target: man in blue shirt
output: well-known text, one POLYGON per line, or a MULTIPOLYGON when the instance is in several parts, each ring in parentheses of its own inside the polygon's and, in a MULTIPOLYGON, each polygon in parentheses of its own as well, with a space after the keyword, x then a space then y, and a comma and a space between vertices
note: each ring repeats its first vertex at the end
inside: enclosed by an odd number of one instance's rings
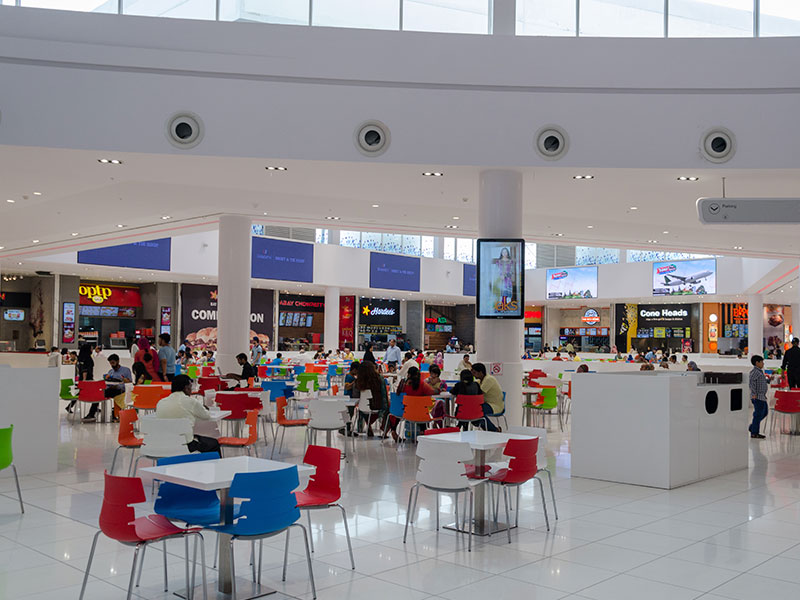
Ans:
POLYGON ((106 398, 113 398, 115 403, 113 412, 115 421, 118 420, 119 411, 125 408, 125 388, 124 383, 132 383, 132 374, 129 368, 120 365, 118 354, 112 354, 108 357, 108 361, 111 368, 103 377, 106 382, 119 382, 119 385, 107 385, 104 394, 106 398))
POLYGON ((166 333, 159 334, 158 343, 159 346, 158 355, 161 367, 161 372, 167 381, 173 381, 175 374, 175 365, 176 353, 174 349, 169 345, 171 338, 170 334, 166 333))
POLYGON ((395 338, 389 341, 389 346, 386 351, 384 358, 384 360, 390 368, 396 368, 401 360, 402 356, 400 348, 397 346, 395 338))

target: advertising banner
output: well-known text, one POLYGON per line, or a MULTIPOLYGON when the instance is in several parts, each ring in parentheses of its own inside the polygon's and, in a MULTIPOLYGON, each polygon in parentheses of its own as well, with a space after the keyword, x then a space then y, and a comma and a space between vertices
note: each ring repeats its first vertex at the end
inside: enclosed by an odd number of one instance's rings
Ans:
POLYGON ((463 266, 463 286, 462 292, 464 296, 476 296, 477 292, 477 266, 475 265, 465 263, 463 266))
POLYGON ((159 239, 81 251, 77 252, 77 263, 86 264, 169 271, 171 267, 171 238, 159 239))
POLYGON ((313 282, 314 244, 273 239, 262 237, 253 237, 251 245, 251 278, 283 280, 288 281, 313 282))
POLYGON ((711 294, 716 294, 716 258, 681 261, 659 262, 653 263, 653 295, 657 296, 711 294))
POLYGON ((763 331, 763 336, 767 348, 783 348, 784 341, 786 340, 786 325, 783 305, 764 304, 763 331))
POLYGON ((546 293, 548 299, 573 299, 596 298, 598 294, 598 278, 596 265, 589 267, 577 267, 548 269, 546 273, 546 293))
POLYGON ((420 258, 375 252, 370 252, 370 288, 375 288, 411 291, 420 291, 420 258))
POLYGON ((497 318, 524 319, 524 239, 478 239, 477 244, 477 309, 476 318, 497 318))
POLYGON ((138 287, 128 286, 121 286, 102 283, 81 283, 79 287, 80 305, 95 306, 138 307, 142 306, 140 291, 138 287))
POLYGON ((360 300, 360 313, 359 321, 361 325, 400 325, 400 301, 394 300, 374 299, 362 297, 360 300))
POLYGON ((340 296, 339 340, 339 345, 354 348, 355 338, 355 296, 340 296))
MULTIPOLYGON (((193 350, 216 350, 217 338, 217 290, 215 286, 192 284, 182 284, 181 289, 181 340, 187 340, 193 350)), ((272 349, 273 329, 274 291, 261 289, 251 289, 251 306, 249 338, 257 337, 265 348, 272 349)), ((241 352, 247 352, 248 348, 242 348, 241 352)))

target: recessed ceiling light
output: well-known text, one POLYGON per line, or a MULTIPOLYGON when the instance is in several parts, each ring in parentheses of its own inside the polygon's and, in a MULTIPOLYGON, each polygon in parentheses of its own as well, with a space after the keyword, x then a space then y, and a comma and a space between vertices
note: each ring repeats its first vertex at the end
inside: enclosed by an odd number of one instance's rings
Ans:
POLYGON ((452 219, 454 220, 458 220, 461 218, 458 216, 453 216, 452 219))
POLYGON ((32 243, 39 243, 40 240, 36 239, 32 240, 32 243))
POLYGON ((271 171, 287 171, 287 167, 281 166, 268 166, 267 165, 266 170, 271 171))
POLYGON ((23 263, 22 262, 18 262, 18 264, 20 267, 23 263))
POLYGON ((453 225, 449 224, 450 225, 446 225, 445 228, 450 229, 457 229, 458 227, 457 225, 453 225))
POLYGON ((340 217, 338 216, 326 216, 325 219, 328 220, 340 220, 340 217))
POLYGON ((79 235, 79 233, 77 232, 72 232, 71 235, 72 236, 74 237, 79 235))
POLYGON ((4 249, 5 247, 4 246, 0 246, 0 250, 4 249))
POLYGON ((167 215, 165 215, 160 218, 163 220, 167 220, 171 219, 171 216, 167 215))
POLYGON ((666 235, 667 234, 669 234, 669 231, 665 231, 667 230, 661 232, 666 235))
POLYGON ((594 175, 577 175, 572 177, 575 180, 590 180, 594 179, 594 175))
POLYGON ((263 212, 263 215, 266 216, 269 214, 267 212, 263 212))
POLYGON ((638 207, 636 206, 632 206, 631 205, 630 210, 638 210, 638 207))
POLYGON ((123 224, 117 224, 117 228, 123 228, 126 226, 123 224))
POLYGON ((589 229, 593 229, 595 227, 592 225, 587 225, 588 230, 589 229))
POLYGON ((378 208, 381 206, 378 204, 372 204, 372 208, 378 208))
POLYGON ((428 177, 442 177, 444 173, 440 172, 423 172, 422 175, 428 177))
POLYGON ((102 164, 106 164, 121 165, 122 161, 118 159, 113 159, 102 158, 97 160, 102 164))
POLYGON ((41 196, 43 192, 35 191, 34 190, 33 195, 37 196, 41 196))
POLYGON ((562 237, 565 235, 562 233, 556 233, 552 235, 554 235, 554 236, 558 237, 562 237))
POLYGON ((9 203, 14 203, 17 202, 13 199, 7 199, 6 202, 9 203))
POLYGON ((699 177, 695 176, 680 176, 676 179, 679 181, 689 181, 693 182, 699 180, 699 177))
POLYGON ((741 250, 744 248, 741 246, 734 246, 733 249, 736 250, 741 250))
POLYGON ((648 240, 648 243, 651 243, 654 244, 659 242, 656 240, 648 240))

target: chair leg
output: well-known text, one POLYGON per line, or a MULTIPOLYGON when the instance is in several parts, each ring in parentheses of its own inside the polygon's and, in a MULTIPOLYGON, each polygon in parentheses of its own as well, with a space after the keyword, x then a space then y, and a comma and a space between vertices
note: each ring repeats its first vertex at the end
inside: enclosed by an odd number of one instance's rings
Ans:
POLYGON ((435 501, 436 523, 436 531, 439 531, 440 527, 439 516, 439 492, 435 492, 435 501))
POLYGON ((544 495, 542 479, 534 478, 539 484, 540 492, 542 503, 546 524, 547 531, 550 531, 549 520, 544 495))
POLYGON ((515 521, 515 527, 519 527, 519 516, 521 499, 520 498, 521 487, 519 484, 516 488, 516 494, 517 498, 516 498, 515 521))
POLYGON ((509 492, 508 487, 504 485, 502 487, 504 499, 504 503, 506 516, 506 526, 508 538, 508 543, 511 544, 511 525, 509 509, 509 492))
POLYGON ((128 477, 132 476, 131 475, 132 467, 133 469, 134 458, 136 454, 136 448, 131 448, 131 456, 128 471, 128 477))
POLYGON ((307 510, 308 529, 309 533, 310 541, 311 552, 314 553, 313 537, 312 533, 311 512, 310 510, 307 510))
POLYGON ((405 527, 404 534, 404 543, 406 543, 407 538, 408 526, 411 518, 412 508, 412 498, 415 490, 418 488, 418 484, 414 484, 409 492, 409 497, 407 511, 405 527))
POLYGON ((415 494, 414 501, 411 513, 411 520, 412 524, 414 522, 414 518, 417 513, 417 508, 419 491, 419 487, 418 485, 415 494))
POLYGON ((24 507, 21 494, 21 490, 18 477, 16 466, 12 463, 12 467, 13 471, 17 490, 21 513, 24 514, 24 507))
POLYGON ((471 552, 472 542, 472 538, 474 527, 474 517, 473 513, 474 509, 474 492, 471 488, 469 491, 470 500, 469 498, 469 516, 468 525, 469 529, 468 540, 468 551, 471 552))
POLYGON ((455 529, 458 530, 459 526, 458 509, 459 493, 457 492, 455 493, 454 502, 454 509, 455 525, 455 529))
MULTIPOLYGON (((194 592, 196 577, 197 556, 198 550, 198 541, 196 536, 193 541, 193 553, 192 560, 191 581, 190 585, 187 585, 187 600, 194 600, 194 592)), ((188 537, 189 533, 185 535, 188 537)))
POLYGON ((83 600, 83 598, 87 584, 91 566, 96 548, 98 538, 102 531, 97 531, 94 536, 83 580, 81 591, 79 596, 79 600, 83 600))
MULTIPOLYGON (((139 551, 141 546, 137 544, 134 554, 133 561, 132 569, 127 592, 127 600, 131 600, 132 596, 134 577, 136 572, 137 560, 139 557, 139 551)), ((143 555, 142 557, 142 563, 143 561, 143 555)))
POLYGON ((551 492, 551 496, 555 517, 556 520, 558 520, 557 506, 554 491, 554 489, 551 472, 546 468, 544 471, 546 472, 549 480, 549 484, 551 492))
POLYGON ((193 589, 192 582, 190 579, 189 554, 189 543, 188 536, 184 534, 185 556, 185 573, 186 585, 187 597, 191 599, 193 595, 193 589))
POLYGON ((255 540, 251 540, 251 555, 252 577, 254 584, 257 578, 256 575, 256 557, 255 540))
POLYGON ((282 577, 282 581, 286 581, 286 576, 287 564, 289 544, 290 526, 286 531, 286 535, 285 548, 283 568, 282 577))
POLYGON ((337 506, 341 510, 345 529, 348 546, 351 562, 351 566, 354 571, 355 566, 349 529, 346 512, 344 507, 340 504, 336 504, 331 506, 337 506))
POLYGON ((212 568, 215 569, 217 568, 217 564, 219 547, 219 533, 217 533, 217 539, 214 545, 214 555, 212 568))
POLYGON ((109 470, 109 474, 113 474, 115 464, 119 450, 122 446, 118 446, 115 450, 112 460, 112 463, 109 470))
POLYGON ((144 560, 147 547, 147 544, 145 544, 142 549, 142 554, 140 558, 138 566, 139 568, 136 582, 135 587, 139 587, 144 560))
POLYGON ((167 558, 166 539, 163 542, 163 557, 164 579, 164 591, 167 592, 168 590, 168 579, 167 562, 167 558))
POLYGON ((296 523, 292 526, 298 526, 303 532, 304 539, 307 559, 308 571, 312 589, 312 599, 316 600, 316 591, 312 565, 310 552, 309 549, 308 534, 305 529, 302 525, 296 523))
POLYGON ((231 569, 231 579, 232 585, 231 596, 232 600, 236 600, 237 593, 236 588, 235 560, 234 551, 234 539, 236 538, 231 537, 229 544, 230 563, 231 569))
MULTIPOLYGON (((202 535, 198 532, 196 535, 198 536, 200 543, 201 565, 201 576, 203 592, 203 600, 208 600, 207 591, 206 559, 205 556, 204 539, 202 535)), ((193 586, 194 584, 194 577, 193 579, 193 586)))
POLYGON ((263 539, 259 541, 259 546, 258 567, 257 582, 260 586, 261 580, 262 561, 263 557, 263 539))

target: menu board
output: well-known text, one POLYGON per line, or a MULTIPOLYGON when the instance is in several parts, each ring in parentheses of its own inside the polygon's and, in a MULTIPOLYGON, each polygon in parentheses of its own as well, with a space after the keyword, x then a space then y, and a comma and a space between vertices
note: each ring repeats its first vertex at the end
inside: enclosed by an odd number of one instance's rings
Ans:
POLYGON ((596 336, 597 334, 597 329, 595 328, 587 328, 586 333, 586 335, 591 336, 596 336))
POLYGON ((100 316, 100 312, 101 306, 96 306, 80 305, 79 312, 80 316, 86 316, 90 317, 95 316, 100 316))
POLYGON ((136 309, 133 307, 120 307, 118 311, 118 316, 128 318, 135 318, 136 314, 136 309))
POLYGON ((587 335, 587 329, 585 328, 579 328, 578 330, 578 334, 579 336, 583 336, 587 335))
POLYGON ((666 328, 664 327, 656 327, 652 330, 654 331, 654 338, 666 338, 666 328))
POLYGON ((63 305, 63 314, 62 323, 75 323, 75 314, 76 304, 73 302, 64 302, 63 305))

